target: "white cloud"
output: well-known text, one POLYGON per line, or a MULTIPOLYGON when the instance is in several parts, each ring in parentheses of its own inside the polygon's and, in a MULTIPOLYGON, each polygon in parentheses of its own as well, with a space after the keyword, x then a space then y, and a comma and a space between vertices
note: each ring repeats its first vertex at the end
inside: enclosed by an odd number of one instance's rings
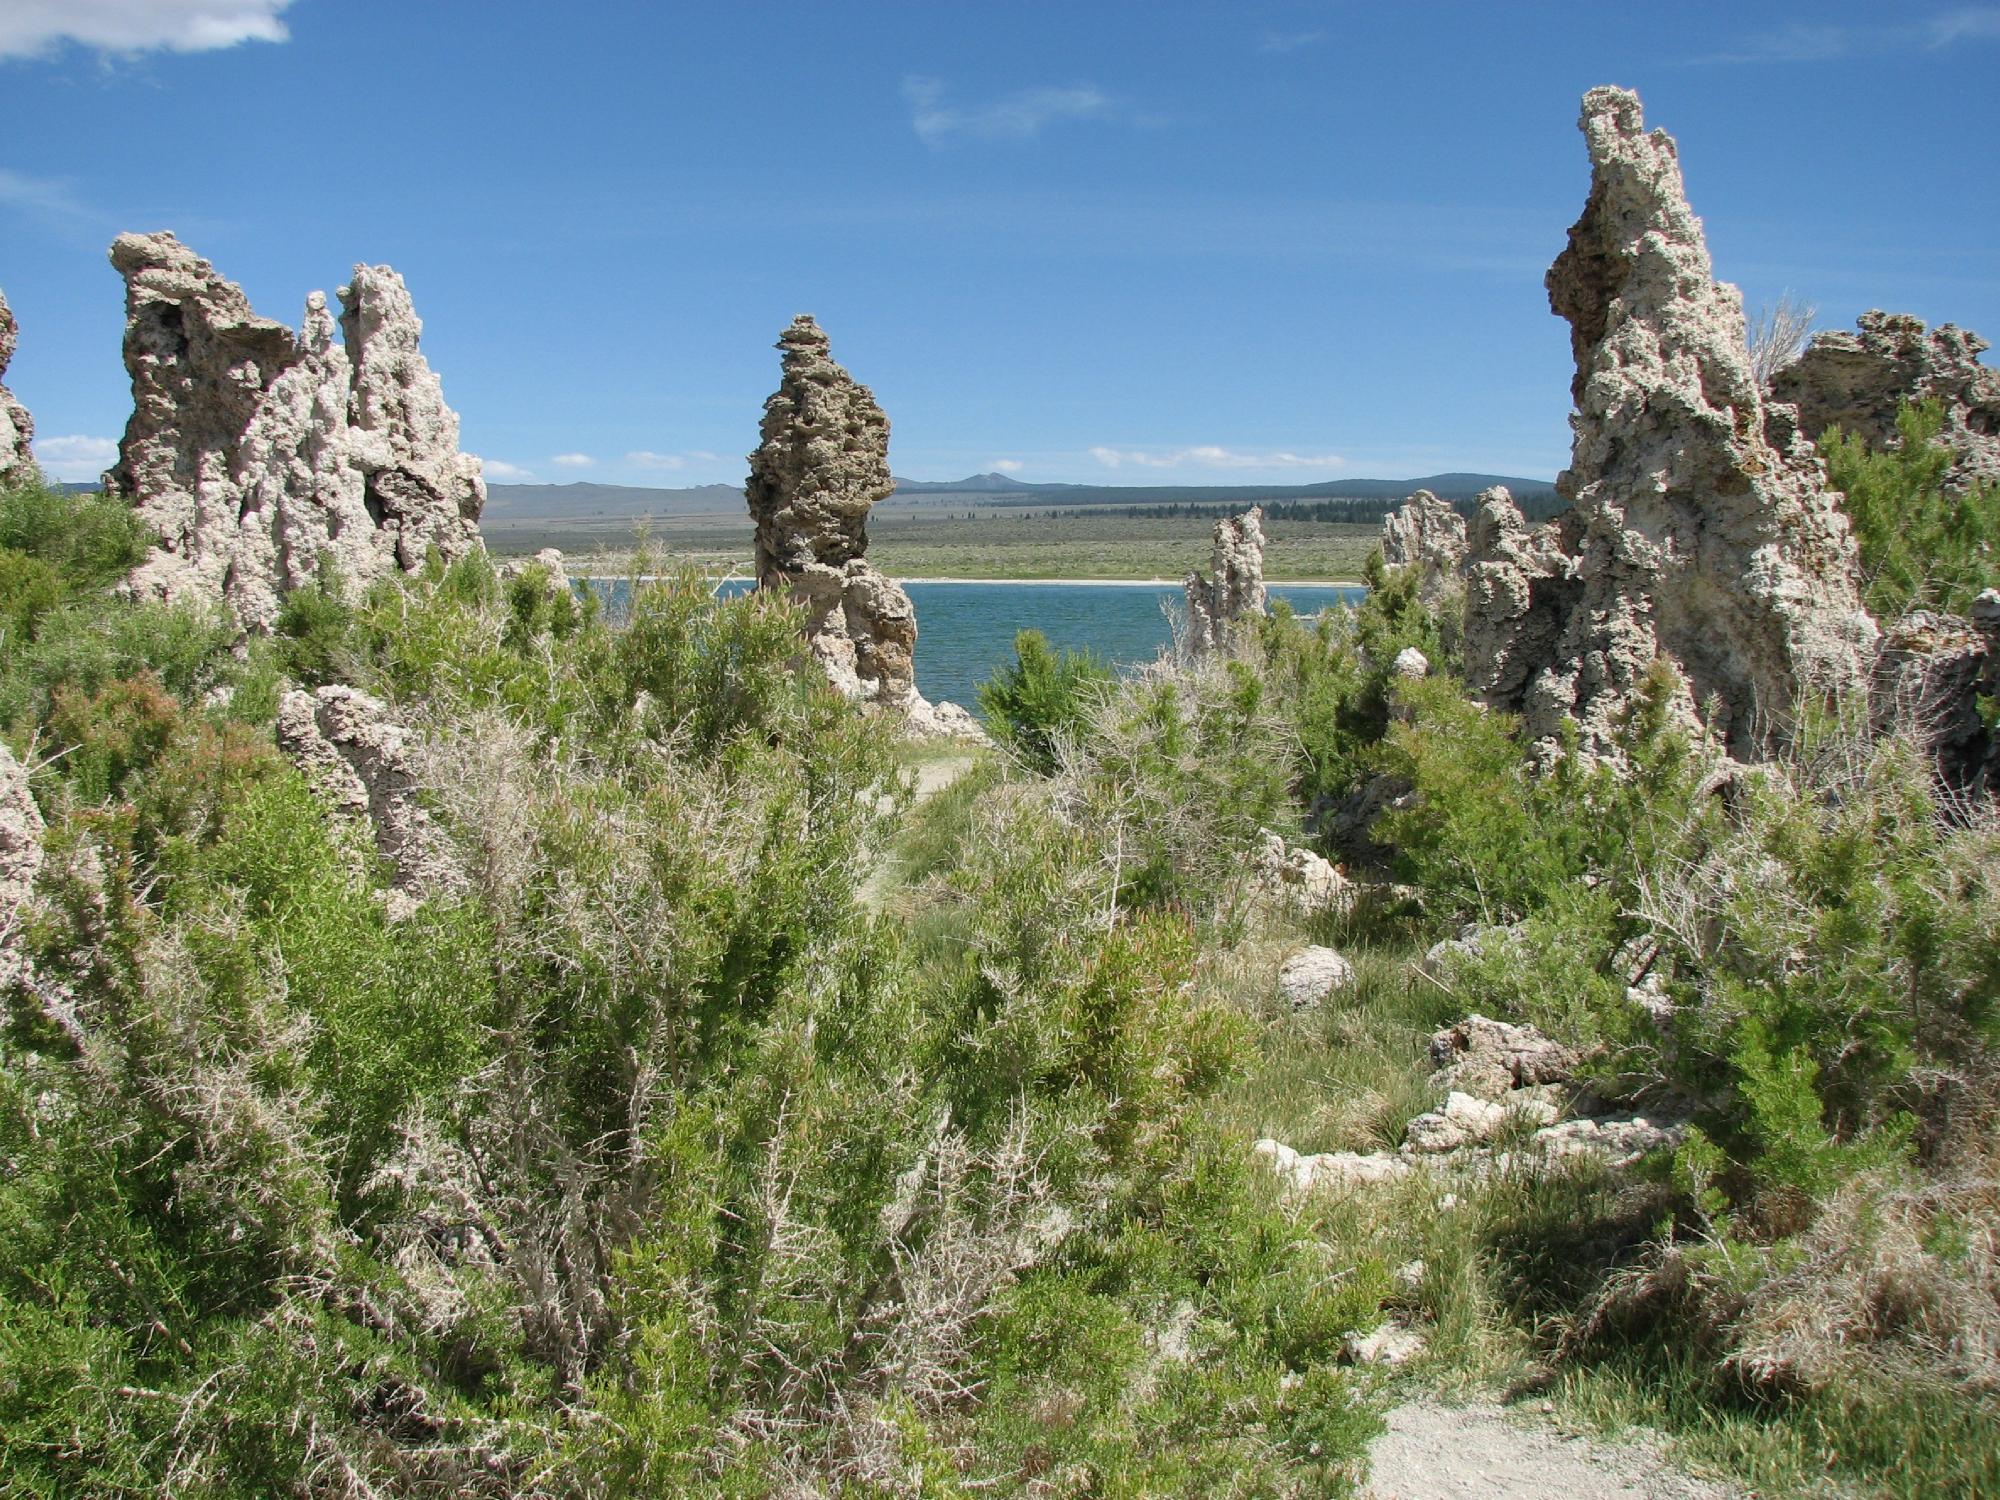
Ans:
POLYGON ((1008 474, 1019 472, 1024 466, 1022 461, 1013 459, 1001 459, 993 461, 991 468, 995 471, 1008 474))
POLYGON ((571 452, 551 456, 550 462, 561 467, 577 469, 591 467, 596 463, 595 459, 589 455, 578 452, 571 452))
POLYGON ((1324 40, 1326 33, 1320 29, 1294 33, 1282 33, 1268 30, 1263 33, 1257 50, 1264 53, 1283 54, 1311 46, 1324 40))
POLYGON ((54 179, 40 178, 0 166, 0 206, 8 207, 48 222, 75 222, 92 216, 66 182, 54 179))
POLYGON ((1200 445, 1168 451, 1121 450, 1098 445, 1088 451, 1104 467, 1117 468, 1127 465, 1146 468, 1169 469, 1184 467, 1229 470, 1313 469, 1322 471, 1345 467, 1348 461, 1342 456, 1330 454, 1315 455, 1281 451, 1258 453, 1230 449, 1214 445, 1200 445))
POLYGON ((1119 112, 1112 99, 1093 85, 1081 84, 1068 87, 1039 87, 1015 92, 983 105, 958 107, 945 103, 946 85, 935 78, 911 76, 903 81, 903 93, 912 110, 912 125, 921 140, 935 146, 956 135, 991 140, 1027 140, 1036 137, 1044 127, 1055 121, 1116 118, 1119 112))
POLYGON ((625 460, 627 464, 643 469, 678 470, 686 467, 687 460, 683 455, 645 450, 638 450, 626 453, 625 460))
POLYGON ((289 35, 279 15, 293 0, 6 0, 0 7, 0 58, 45 55, 66 41, 111 54, 132 55, 155 50, 194 52, 226 48, 247 41, 283 42, 289 35))
POLYGON ((483 473, 487 479, 507 483, 534 481, 535 476, 532 470, 500 459, 484 458, 482 462, 483 473))
POLYGON ((46 472, 60 481, 93 481, 118 458, 118 445, 114 439, 81 435, 42 437, 33 445, 36 459, 46 472))
POLYGON ((1733 49, 1700 60, 1712 63, 1815 63, 1894 52, 1940 50, 1962 42, 2000 40, 2000 6, 1962 6, 1925 16, 1915 15, 1882 25, 1848 25, 1833 23, 1797 23, 1748 37, 1733 49))

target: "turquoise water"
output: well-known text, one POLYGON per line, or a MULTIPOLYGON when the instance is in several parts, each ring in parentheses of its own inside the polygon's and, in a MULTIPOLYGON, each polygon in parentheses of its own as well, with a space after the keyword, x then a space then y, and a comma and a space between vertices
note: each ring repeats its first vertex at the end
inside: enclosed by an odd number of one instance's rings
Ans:
MULTIPOLYGON (((933 702, 949 700, 977 710, 977 686, 1013 659, 1013 640, 1018 631, 1038 628, 1057 648, 1090 649, 1117 667, 1151 662, 1172 638, 1168 611, 1184 620, 1184 600, 1180 585, 1055 584, 1002 582, 920 583, 905 584, 917 614, 919 631, 915 661, 918 689, 933 702)), ((1273 585, 1268 592, 1303 615, 1359 599, 1365 591, 1359 586, 1273 585)), ((615 611, 623 583, 602 584, 615 611)), ((748 580, 732 580, 723 587, 732 594, 748 588, 748 580)))

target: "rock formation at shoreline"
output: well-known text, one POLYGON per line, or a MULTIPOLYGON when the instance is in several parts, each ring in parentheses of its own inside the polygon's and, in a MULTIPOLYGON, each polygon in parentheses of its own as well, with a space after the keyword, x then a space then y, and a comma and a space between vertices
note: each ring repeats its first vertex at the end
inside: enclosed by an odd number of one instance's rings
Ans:
POLYGON ((868 513, 895 486, 888 465, 889 422, 870 391, 831 359, 829 340, 811 316, 799 315, 781 335, 782 371, 780 387, 766 402, 758 449, 751 455, 746 497, 755 528, 755 563, 759 588, 786 590, 807 608, 806 645, 837 690, 850 699, 903 715, 913 732, 984 738, 975 718, 954 704, 930 705, 917 693, 914 670, 917 617, 906 592, 866 560, 868 513))
POLYGON ((364 830, 393 873, 386 902, 392 920, 404 919, 426 898, 458 888, 460 880, 443 835, 418 797, 418 779, 406 729, 380 700, 350 687, 332 684, 311 692, 296 690, 283 695, 276 721, 277 742, 341 819, 364 830))
POLYGON ((1860 316, 1856 332, 1830 331, 1817 334, 1802 355, 1772 376, 1771 397, 1796 405, 1802 430, 1816 441, 1835 425, 1877 450, 1898 445, 1897 415, 1904 403, 1936 399, 1943 409, 1944 422, 1936 440, 1958 454, 1946 486, 1959 491, 1978 481, 2000 481, 2000 372, 1980 363, 1978 356, 1991 345, 1978 335, 1948 323, 1931 330, 1916 317, 1871 311, 1860 316))
POLYGON ((1683 680, 1675 708, 1686 723, 1703 723, 1739 759, 1762 759, 1782 737, 1797 699, 1865 688, 1872 665, 1875 627, 1860 605, 1855 547, 1816 453, 1789 406, 1762 402, 1750 369, 1739 293, 1715 281, 1700 224, 1687 205, 1674 142, 1662 131, 1646 132, 1636 94, 1600 87, 1584 96, 1581 122, 1593 168, 1589 198, 1546 282, 1553 310, 1570 322, 1576 363, 1573 459, 1557 485, 1574 507, 1560 527, 1533 538, 1497 505, 1476 524, 1469 571, 1484 569, 1466 612, 1472 688, 1523 713, 1535 738, 1552 742, 1567 717, 1578 722, 1586 750, 1606 749, 1655 658, 1669 659, 1683 680))
POLYGON ((301 331, 256 315, 243 292, 170 234, 120 235, 110 257, 126 284, 125 362, 133 383, 134 409, 105 488, 128 499, 162 540, 129 580, 132 591, 148 598, 211 597, 227 602, 247 629, 269 629, 284 593, 318 578, 325 557, 348 587, 421 566, 431 545, 450 560, 480 546, 477 522, 485 497, 478 460, 458 451, 458 423, 417 345, 421 328, 401 279, 389 268, 358 265, 340 294, 343 346, 334 343, 334 319, 322 292, 309 295, 301 331))
POLYGON ((4 377, 17 346, 18 326, 4 296, 0 294, 0 487, 11 487, 35 483, 41 476, 32 453, 34 424, 27 410, 4 384, 4 377))
POLYGON ((1194 654, 1225 650, 1238 621, 1264 613, 1266 596, 1262 571, 1264 539, 1261 507, 1253 507, 1239 516, 1220 518, 1213 528, 1211 556, 1212 579, 1197 571, 1187 575, 1184 586, 1189 617, 1189 645, 1194 654))
POLYGON ((1464 560, 1467 544, 1467 523, 1455 508, 1428 490, 1418 490, 1400 508, 1384 517, 1382 538, 1383 562, 1389 568, 1417 567, 1422 570, 1419 593, 1426 604, 1438 604, 1450 592, 1464 560))
POLYGON ((29 901, 43 860, 42 838, 44 823, 29 788, 27 770, 4 743, 0 743, 0 995, 25 971, 26 961, 20 950, 20 917, 29 901))

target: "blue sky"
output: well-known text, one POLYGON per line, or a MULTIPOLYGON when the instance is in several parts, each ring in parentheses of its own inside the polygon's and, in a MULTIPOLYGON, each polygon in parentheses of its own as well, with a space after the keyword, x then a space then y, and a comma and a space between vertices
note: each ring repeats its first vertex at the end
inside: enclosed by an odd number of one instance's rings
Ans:
POLYGON ((307 291, 339 286, 356 260, 396 266, 425 318, 425 348, 491 477, 674 485, 740 480, 788 318, 810 310, 892 416, 897 473, 939 479, 999 467, 1031 481, 1284 483, 1468 469, 1547 477, 1567 459, 1568 345, 1540 285, 1588 186, 1576 102, 1593 83, 1637 87, 1652 122, 1673 132, 1719 269, 1755 307, 1790 289, 1837 327, 1874 305, 2000 334, 2000 4, 1695 4, 1155 3, 539 3, 487 0, 0 0, 0 283, 23 326, 9 384, 36 415, 45 463, 64 477, 94 476, 129 412, 119 284, 103 253, 114 232, 171 228, 247 289, 261 313, 296 322, 307 291))

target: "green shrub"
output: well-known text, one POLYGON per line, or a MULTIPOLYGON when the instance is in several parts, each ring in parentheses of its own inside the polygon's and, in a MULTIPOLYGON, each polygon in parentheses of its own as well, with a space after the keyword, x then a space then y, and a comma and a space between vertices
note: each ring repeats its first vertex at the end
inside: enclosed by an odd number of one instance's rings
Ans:
POLYGON ((1079 737, 1095 708, 1104 700, 1114 679, 1109 668, 1089 651, 1053 651, 1040 631, 1020 631, 1015 640, 1016 662, 999 669, 978 691, 978 701, 996 736, 1037 774, 1052 775, 1059 764, 1062 748, 1079 737))
POLYGON ((1845 495, 1845 510, 1860 550, 1867 606, 1880 619, 1892 620, 1917 607, 1962 613, 1977 593, 2000 582, 2000 484, 1975 484, 1961 494, 1948 494, 1943 486, 1955 454, 1936 440, 1944 422, 1941 405, 1934 401, 1904 407, 1898 417, 1899 444, 1873 453, 1857 438, 1835 431, 1820 441, 1831 483, 1845 495))

